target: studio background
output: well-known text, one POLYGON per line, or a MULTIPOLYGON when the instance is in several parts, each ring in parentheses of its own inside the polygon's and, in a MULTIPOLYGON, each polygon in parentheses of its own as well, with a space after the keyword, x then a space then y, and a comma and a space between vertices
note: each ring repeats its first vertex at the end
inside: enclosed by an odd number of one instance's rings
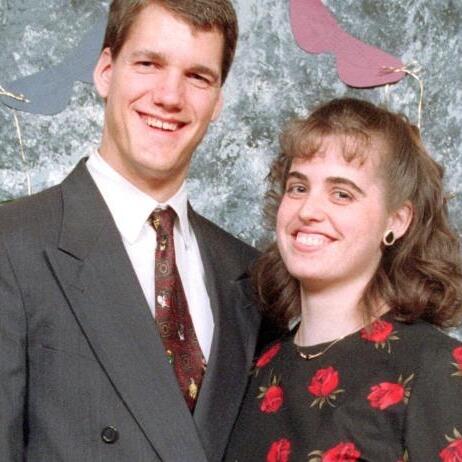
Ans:
MULTIPOLYGON (((304 115, 318 103, 331 98, 349 95, 388 104, 390 108, 404 113, 416 124, 418 115, 419 83, 409 76, 389 88, 357 90, 348 87, 338 79, 333 55, 309 55, 296 45, 290 28, 288 0, 234 0, 240 23, 240 39, 235 62, 224 88, 225 106, 220 119, 210 127, 207 137, 195 155, 189 178, 191 202, 198 211, 250 244, 261 247, 271 236, 262 223, 261 205, 269 163, 278 150, 277 140, 281 125, 291 116, 304 115)), ((446 167, 446 188, 453 196, 450 202, 451 219, 458 230, 462 232, 462 133, 462 0, 325 0, 326 4, 344 29, 356 37, 396 56, 406 63, 416 61, 421 68, 419 75, 424 83, 424 103, 422 115, 422 136, 432 155, 446 167)), ((26 172, 30 173, 32 190, 36 192, 59 182, 90 149, 99 142, 103 114, 102 105, 92 86, 77 82, 66 110, 54 116, 40 116, 18 112, 25 152, 26 162, 21 156, 12 112, 0 104, 0 202, 27 194, 26 172)), ((80 41, 83 33, 92 27, 99 10, 107 11, 108 0, 0 0, 0 85, 4 86, 9 82, 61 62, 80 41)))

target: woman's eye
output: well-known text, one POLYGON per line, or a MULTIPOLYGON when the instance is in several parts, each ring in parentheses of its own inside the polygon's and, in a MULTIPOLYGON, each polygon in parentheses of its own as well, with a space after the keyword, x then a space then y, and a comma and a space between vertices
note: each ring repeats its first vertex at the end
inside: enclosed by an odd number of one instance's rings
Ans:
POLYGON ((352 200, 353 198, 353 196, 348 192, 341 190, 337 190, 333 192, 333 195, 336 200, 343 202, 347 202, 352 200))
POLYGON ((300 195, 306 193, 307 189, 304 185, 300 184, 288 184, 286 188, 286 193, 293 196, 300 195))

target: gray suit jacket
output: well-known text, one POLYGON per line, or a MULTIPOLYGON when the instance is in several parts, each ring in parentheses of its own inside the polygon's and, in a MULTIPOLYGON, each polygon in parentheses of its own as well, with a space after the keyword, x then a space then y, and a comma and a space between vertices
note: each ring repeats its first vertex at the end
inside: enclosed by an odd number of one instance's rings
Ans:
POLYGON ((0 461, 5 462, 24 460, 50 462, 143 461, 192 462, 219 461, 222 456, 245 389, 260 320, 250 302, 246 269, 257 252, 191 210, 190 220, 198 239, 207 277, 207 287, 214 315, 215 328, 210 359, 194 415, 188 411, 165 353, 143 294, 111 215, 82 161, 62 184, 28 198, 0 207, 0 461))

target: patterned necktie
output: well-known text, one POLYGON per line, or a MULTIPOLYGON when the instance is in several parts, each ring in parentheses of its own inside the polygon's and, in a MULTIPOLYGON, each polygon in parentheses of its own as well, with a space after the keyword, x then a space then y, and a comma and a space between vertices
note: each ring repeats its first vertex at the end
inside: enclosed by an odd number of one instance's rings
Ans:
POLYGON ((157 234, 157 244, 155 256, 155 319, 166 351, 167 357, 174 369, 179 384, 189 408, 193 412, 205 369, 205 361, 195 333, 184 291, 176 264, 173 233, 173 229, 176 213, 171 207, 164 210, 157 209, 150 215, 150 222, 157 234))

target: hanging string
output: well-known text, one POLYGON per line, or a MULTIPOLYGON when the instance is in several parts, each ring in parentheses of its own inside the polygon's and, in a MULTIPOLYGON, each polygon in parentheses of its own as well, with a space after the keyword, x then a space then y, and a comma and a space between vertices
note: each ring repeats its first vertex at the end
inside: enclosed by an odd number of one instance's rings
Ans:
POLYGON ((25 102, 27 103, 30 102, 24 95, 20 94, 15 94, 6 90, 0 85, 0 96, 5 96, 9 97, 18 101, 25 102))
MULTIPOLYGON (((417 62, 413 61, 412 62, 399 68, 389 68, 391 67, 384 68, 385 71, 390 72, 403 72, 412 77, 419 82, 420 90, 420 94, 418 108, 418 120, 417 125, 420 131, 421 127, 421 123, 423 107, 424 89, 423 79, 419 77, 418 73, 419 74, 422 70, 422 68, 417 62)), ((444 203, 447 203, 453 199, 457 197, 457 192, 452 191, 447 193, 444 197, 444 203)), ((390 92, 390 86, 387 84, 385 88, 385 99, 388 99, 390 92)))
MULTIPOLYGON (((32 195, 32 185, 30 173, 27 168, 27 159, 25 153, 21 130, 18 116, 16 111, 13 109, 11 109, 15 125, 20 151, 20 156, 24 166, 25 166, 25 172, 27 187, 27 191, 28 195, 32 195)), ((9 97, 18 101, 25 102, 29 102, 25 96, 20 94, 16 94, 6 91, 0 84, 0 96, 4 96, 9 97)))
MULTIPOLYGON (((422 68, 417 62, 413 61, 412 62, 403 66, 398 68, 388 67, 382 68, 387 72, 396 72, 394 73, 402 72, 414 78, 419 84, 420 90, 420 94, 418 108, 417 127, 421 130, 421 124, 423 105, 424 92, 424 88, 423 79, 419 77, 419 74, 422 70, 422 68)), ((387 89, 388 91, 388 84, 387 89)))
POLYGON ((23 143, 22 139, 21 130, 16 110, 12 110, 13 115, 15 123, 17 136, 18 138, 20 148, 20 152, 23 163, 26 167, 25 173, 26 179, 28 196, 32 194, 32 187, 31 176, 29 171, 27 168, 27 161, 26 157, 23 143))

